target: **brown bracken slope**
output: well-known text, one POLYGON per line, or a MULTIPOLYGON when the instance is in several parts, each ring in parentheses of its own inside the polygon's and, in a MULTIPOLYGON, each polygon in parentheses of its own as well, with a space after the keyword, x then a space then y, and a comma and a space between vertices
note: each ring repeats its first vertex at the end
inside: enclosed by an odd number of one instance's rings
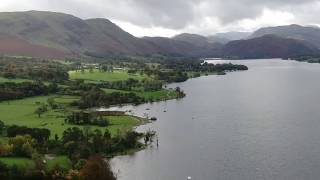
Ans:
POLYGON ((11 35, 5 34, 0 34, 0 54, 5 55, 11 55, 26 56, 30 57, 49 58, 65 58, 71 55, 71 54, 65 51, 54 48, 44 47, 46 46, 36 45, 32 44, 27 41, 17 37, 11 35))

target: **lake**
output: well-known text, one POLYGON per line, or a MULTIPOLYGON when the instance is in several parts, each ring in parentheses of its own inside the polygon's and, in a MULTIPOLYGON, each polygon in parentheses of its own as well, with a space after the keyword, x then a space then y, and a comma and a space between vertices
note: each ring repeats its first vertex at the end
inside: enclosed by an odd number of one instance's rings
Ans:
POLYGON ((207 76, 189 80, 183 83, 169 85, 173 87, 179 86, 188 94, 184 99, 137 106, 138 107, 128 106, 121 109, 131 109, 138 115, 143 116, 146 112, 150 117, 156 116, 159 121, 137 128, 138 132, 148 129, 157 131, 159 140, 159 147, 153 146, 129 156, 116 157, 112 161, 112 165, 120 180, 186 180, 189 175, 194 180, 257 180, 262 179, 273 180, 314 180, 320 177, 320 64, 311 64, 299 62, 270 59, 268 60, 254 60, 232 61, 233 63, 247 65, 250 70, 242 72, 231 72, 224 76, 207 76))

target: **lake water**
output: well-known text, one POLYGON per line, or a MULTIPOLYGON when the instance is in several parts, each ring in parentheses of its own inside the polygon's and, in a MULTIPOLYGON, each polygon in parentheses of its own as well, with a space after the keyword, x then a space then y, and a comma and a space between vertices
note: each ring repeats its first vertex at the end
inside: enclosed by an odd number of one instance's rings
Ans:
POLYGON ((130 156, 117 157, 112 160, 113 169, 118 173, 119 180, 186 180, 189 175, 194 180, 258 180, 262 179, 273 180, 314 180, 320 178, 320 65, 290 61, 272 60, 253 60, 237 61, 232 63, 244 64, 248 66, 250 70, 243 72, 235 72, 229 73, 225 76, 209 76, 189 80, 184 83, 169 85, 173 87, 180 86, 188 95, 184 99, 144 105, 135 107, 129 106, 123 109, 132 109, 138 115, 147 114, 158 117, 158 121, 138 128, 138 132, 146 129, 157 130, 159 138, 159 147, 154 146, 130 156))

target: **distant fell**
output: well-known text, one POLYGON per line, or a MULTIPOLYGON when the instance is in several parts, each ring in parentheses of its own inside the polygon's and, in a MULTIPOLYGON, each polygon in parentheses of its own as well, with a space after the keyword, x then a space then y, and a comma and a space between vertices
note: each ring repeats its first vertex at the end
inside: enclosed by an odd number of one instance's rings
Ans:
POLYGON ((320 48, 320 28, 313 26, 303 26, 295 24, 292 24, 292 25, 269 27, 262 28, 254 32, 249 38, 254 38, 259 37, 270 34, 276 35, 283 38, 288 38, 306 41, 314 45, 319 48, 320 48))
POLYGON ((298 56, 305 55, 309 55, 318 53, 318 48, 311 44, 307 42, 300 40, 284 38, 273 35, 266 35, 264 36, 246 40, 241 40, 233 41, 229 43, 224 46, 222 52, 225 57, 242 58, 240 59, 250 58, 248 59, 259 58, 285 58, 298 56))

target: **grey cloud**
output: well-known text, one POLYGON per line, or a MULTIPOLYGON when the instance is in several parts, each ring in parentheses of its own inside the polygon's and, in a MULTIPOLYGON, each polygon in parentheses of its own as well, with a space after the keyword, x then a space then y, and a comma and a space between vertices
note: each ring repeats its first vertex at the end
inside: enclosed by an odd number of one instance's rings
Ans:
MULTIPOLYGON (((218 19, 222 26, 228 24, 247 18, 252 19, 259 17, 265 8, 276 10, 296 13, 293 11, 299 7, 301 12, 297 12, 297 14, 301 19, 305 18, 312 19, 310 15, 303 14, 302 12, 309 13, 302 9, 301 11, 301 7, 312 7, 312 5, 320 1, 318 0, 66 0, 62 1, 44 0, 2 0, 12 4, 12 5, 24 2, 28 2, 28 7, 35 7, 32 9, 45 10, 60 11, 73 14, 83 18, 102 17, 125 21, 132 23, 139 26, 148 27, 156 26, 157 27, 163 27, 173 29, 183 29, 189 25, 199 24, 205 18, 213 18, 218 19)), ((319 14, 315 10, 313 13, 319 14)))
POLYGON ((63 1, 41 0, 28 0, 35 10, 44 10, 57 11, 74 14, 83 18, 103 17, 125 21, 141 26, 147 27, 156 26, 177 29, 183 28, 190 21, 196 16, 193 11, 193 0, 171 0, 173 1, 165 0, 67 0, 63 1))
POLYGON ((145 16, 146 16, 151 20, 148 25, 157 25, 164 26, 177 29, 182 28, 189 22, 194 20, 196 17, 195 11, 193 10, 195 1, 193 0, 164 0, 160 1, 156 0, 141 0, 137 1, 131 0, 131 4, 141 11, 145 12, 145 16))
MULTIPOLYGON (((155 26, 173 29, 182 29, 190 24, 199 22, 206 17, 214 17, 220 20, 221 24, 223 25, 247 18, 255 18, 261 15, 264 8, 287 11, 290 11, 300 6, 309 4, 319 1, 317 0, 116 0, 69 0, 67 1, 70 5, 65 7, 73 7, 77 9, 83 9, 83 11, 78 11, 84 16, 93 15, 103 16, 130 22, 137 25, 147 27, 155 26), (200 8, 202 4, 206 5, 205 9, 200 8)), ((54 1, 47 1, 49 5, 54 1)))

